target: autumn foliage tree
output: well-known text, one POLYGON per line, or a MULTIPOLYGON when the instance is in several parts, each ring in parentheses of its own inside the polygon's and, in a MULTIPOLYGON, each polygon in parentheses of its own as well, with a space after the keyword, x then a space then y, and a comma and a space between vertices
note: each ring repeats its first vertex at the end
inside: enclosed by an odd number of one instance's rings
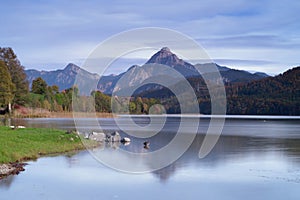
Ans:
POLYGON ((15 87, 13 91, 12 92, 13 96, 12 103, 17 104, 24 105, 26 102, 26 97, 29 91, 29 88, 27 79, 26 75, 24 71, 24 67, 21 64, 13 50, 9 47, 3 48, 0 47, 0 59, 5 65, 6 66, 11 78, 11 81, 15 87))

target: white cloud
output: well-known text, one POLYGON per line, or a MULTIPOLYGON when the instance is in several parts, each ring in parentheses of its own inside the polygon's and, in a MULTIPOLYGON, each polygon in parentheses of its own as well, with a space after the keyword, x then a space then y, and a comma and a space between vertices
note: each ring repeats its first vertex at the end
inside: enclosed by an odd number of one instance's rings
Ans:
MULTIPOLYGON (((95 46, 110 36, 129 29, 147 26, 161 27, 174 29, 195 38, 203 45, 213 58, 231 60, 262 60, 274 63, 278 63, 278 67, 265 69, 280 72, 288 66, 300 63, 298 56, 300 48, 300 31, 299 26, 300 16, 299 12, 300 2, 291 0, 284 1, 276 0, 255 0, 251 1, 245 0, 228 1, 218 0, 190 0, 175 2, 170 0, 162 1, 155 0, 151 1, 118 0, 113 2, 105 1, 62 1, 55 0, 42 2, 30 1, 7 1, 1 3, 0 12, 0 22, 4 27, 0 33, 0 46, 12 46, 23 63, 30 68, 40 68, 39 64, 47 67, 50 63, 66 63, 84 59, 95 46)), ((252 62, 258 66, 264 67, 266 65, 252 62)))

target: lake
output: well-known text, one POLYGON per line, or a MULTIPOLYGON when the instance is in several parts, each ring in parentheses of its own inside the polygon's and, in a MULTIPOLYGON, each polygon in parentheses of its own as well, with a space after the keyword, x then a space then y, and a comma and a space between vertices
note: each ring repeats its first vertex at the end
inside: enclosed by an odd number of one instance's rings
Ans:
MULTIPOLYGON (((119 158, 118 163, 126 162, 121 153, 125 151, 140 153, 154 152, 169 144, 175 136, 181 119, 177 117, 168 117, 164 128, 156 135, 147 139, 150 143, 150 149, 143 148, 143 143, 146 139, 131 137, 132 141, 129 145, 125 146, 121 144, 107 145, 88 151, 83 151, 56 156, 40 158, 36 161, 29 161, 25 171, 16 176, 10 176, 0 181, 0 188, 1 200, 16 199, 29 199, 33 200, 54 199, 148 199, 244 199, 300 199, 300 119, 294 119, 287 117, 244 117, 233 117, 226 119, 222 134, 213 150, 203 159, 198 158, 198 153, 210 121, 210 117, 201 119, 196 136, 191 145, 181 157, 170 165, 162 169, 146 173, 135 174, 122 172, 110 168, 95 159, 95 155, 99 154, 119 158)), ((74 129, 74 119, 19 119, 11 122, 29 127, 51 127, 68 130, 74 129)), ((101 126, 105 132, 111 132, 119 128, 113 119, 98 119, 101 126)), ((82 119, 85 130, 98 130, 91 119, 82 119)), ((148 166, 155 164, 148 160, 140 158, 129 164, 148 166)), ((143 126, 147 126, 150 118, 136 117, 134 121, 143 126)), ((185 127, 193 126, 195 119, 192 117, 187 119, 185 127)), ((118 123, 126 126, 129 120, 125 117, 120 117, 118 123)), ((124 132, 120 131, 122 136, 127 136, 124 132)), ((128 130, 133 129, 129 125, 128 130)), ((178 150, 174 148, 170 152, 178 150)), ((144 134, 141 130, 140 134, 144 134)))

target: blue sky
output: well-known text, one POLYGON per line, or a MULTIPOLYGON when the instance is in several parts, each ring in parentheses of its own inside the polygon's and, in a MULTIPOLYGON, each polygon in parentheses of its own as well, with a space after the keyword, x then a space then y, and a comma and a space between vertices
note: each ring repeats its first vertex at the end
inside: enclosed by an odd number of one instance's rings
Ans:
MULTIPOLYGON (((262 71, 272 74, 280 73, 292 67, 300 65, 300 16, 299 12, 300 6, 300 1, 290 0, 236 0, 232 1, 218 0, 188 0, 177 2, 173 0, 130 1, 122 0, 100 1, 68 1, 62 0, 42 1, 2 1, 0 8, 0 20, 1 24, 0 39, 0 47, 8 46, 13 48, 21 62, 27 69, 32 68, 36 69, 51 70, 65 67, 70 62, 80 65, 93 49, 100 43, 113 35, 133 28, 152 27, 159 27, 173 29, 189 36, 203 46, 211 58, 219 64, 235 68, 253 71, 262 71)), ((136 59, 140 64, 150 56, 145 54, 136 59)), ((112 73, 117 73, 131 66, 125 66, 122 70, 120 66, 113 69, 112 73)), ((125 64, 130 65, 130 61, 125 64)))

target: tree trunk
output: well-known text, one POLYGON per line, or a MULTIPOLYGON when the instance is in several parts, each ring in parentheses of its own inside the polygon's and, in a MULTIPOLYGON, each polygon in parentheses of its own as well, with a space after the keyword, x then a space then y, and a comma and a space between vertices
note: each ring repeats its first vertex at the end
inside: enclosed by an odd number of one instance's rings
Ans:
POLYGON ((9 101, 8 108, 8 113, 11 114, 12 109, 11 104, 9 101))

